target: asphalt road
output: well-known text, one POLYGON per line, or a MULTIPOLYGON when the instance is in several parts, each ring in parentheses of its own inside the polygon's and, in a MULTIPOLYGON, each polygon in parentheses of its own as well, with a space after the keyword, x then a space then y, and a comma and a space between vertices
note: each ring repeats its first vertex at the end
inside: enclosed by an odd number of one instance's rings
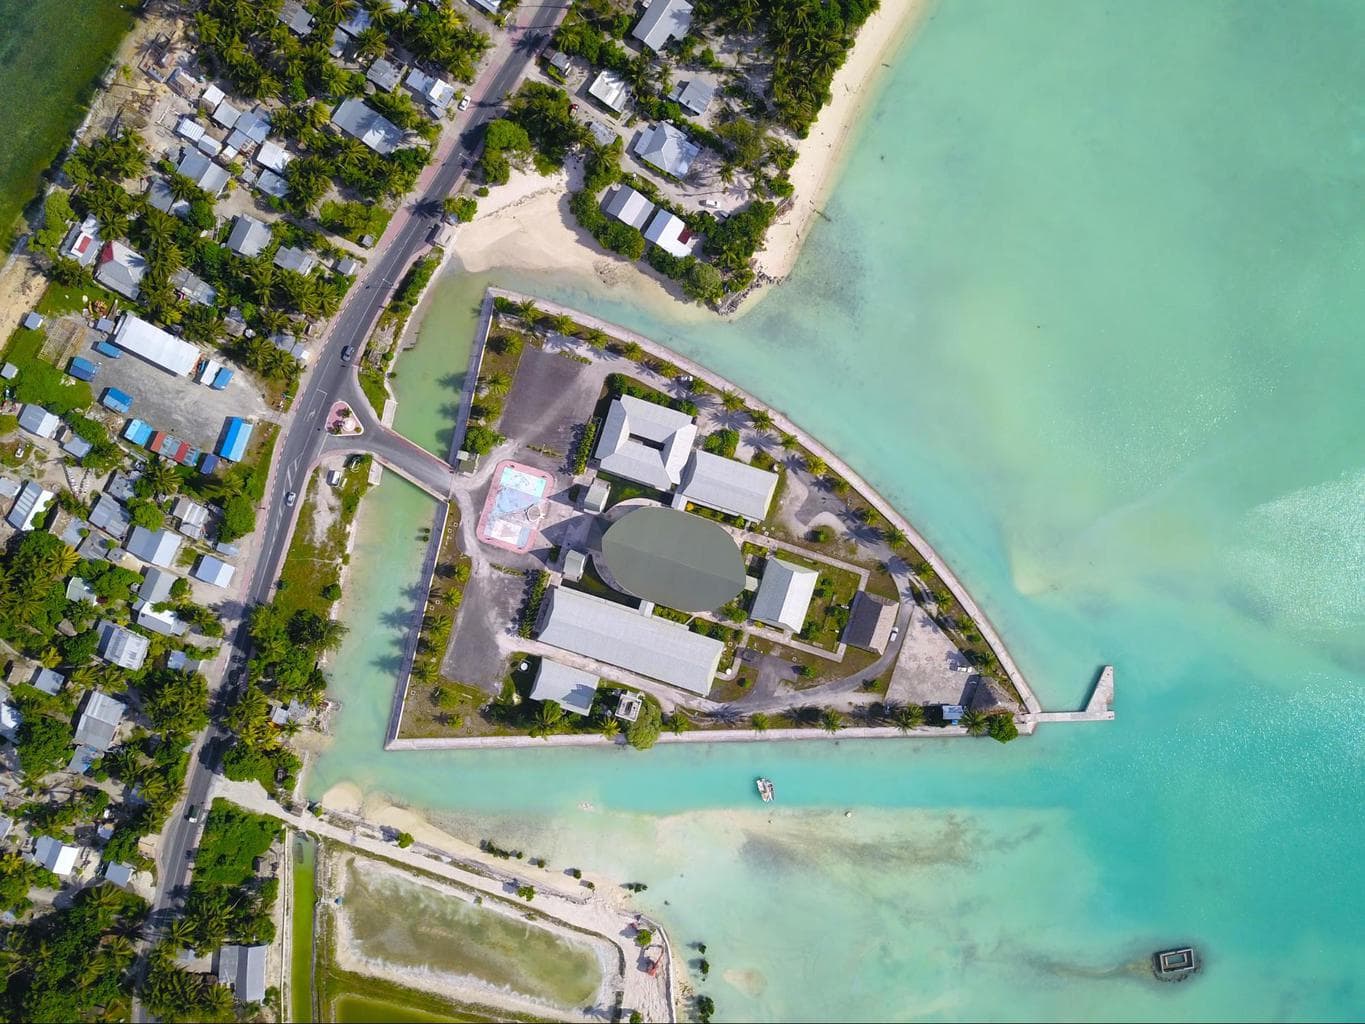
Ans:
MULTIPOLYGON (((408 206, 408 218, 391 241, 368 263, 366 271, 317 352, 317 363, 297 398, 283 435, 262 522, 262 545, 247 598, 249 606, 268 600, 287 547, 295 511, 284 503, 287 492, 300 491, 323 446, 325 415, 339 397, 353 402, 359 394, 354 365, 388 298, 440 220, 440 201, 456 189, 473 157, 478 126, 497 116, 503 99, 516 84, 540 48, 540 39, 562 17, 567 5, 522 5, 517 16, 526 18, 511 33, 516 43, 503 61, 471 91, 477 100, 470 117, 457 127, 463 134, 432 178, 424 193, 408 206), (339 352, 346 344, 356 347, 356 361, 343 364, 339 352)), ((183 810, 177 809, 163 836, 153 923, 159 928, 168 909, 179 905, 184 896, 201 823, 188 821, 189 807, 204 808, 213 774, 230 739, 224 732, 212 726, 194 745, 183 810)), ((245 662, 249 642, 245 621, 234 635, 225 685, 219 688, 219 697, 232 693, 245 662)))

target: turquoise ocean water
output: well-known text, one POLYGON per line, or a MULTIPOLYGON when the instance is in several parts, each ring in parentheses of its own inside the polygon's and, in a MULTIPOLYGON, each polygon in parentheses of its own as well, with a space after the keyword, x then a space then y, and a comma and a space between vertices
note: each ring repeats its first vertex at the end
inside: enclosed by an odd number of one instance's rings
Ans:
MULTIPOLYGON (((309 780, 315 793, 346 779, 428 811, 467 836, 512 840, 555 864, 599 868, 650 883, 641 903, 664 919, 678 943, 706 940, 719 1019, 1354 1019, 1365 1013, 1365 898, 1359 865, 1365 853, 1365 345, 1365 87, 1358 60, 1365 10, 1359 3, 1096 3, 942 2, 887 74, 794 276, 736 322, 686 327, 576 281, 492 277, 590 308, 696 356, 783 409, 846 457, 926 532, 989 612, 1048 707, 1079 703, 1100 663, 1118 667, 1118 720, 1110 725, 1054 726, 1021 743, 836 743, 590 752, 382 755, 379 745, 428 502, 393 480, 366 503, 347 615, 353 630, 333 675, 344 707, 335 744, 309 780), (1143 973, 1151 949, 1186 940, 1205 950, 1207 971, 1187 985, 1159 986, 1143 973), (777 781, 777 810, 755 807, 751 778, 761 771, 777 781)), ((398 376, 400 429, 434 446, 467 352, 470 308, 487 279, 451 276, 398 376)))

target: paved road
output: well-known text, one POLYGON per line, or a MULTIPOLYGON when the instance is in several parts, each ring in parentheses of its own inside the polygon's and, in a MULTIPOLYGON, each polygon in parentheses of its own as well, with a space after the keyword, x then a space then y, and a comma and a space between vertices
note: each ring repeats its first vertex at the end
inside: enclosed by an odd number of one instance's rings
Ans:
MULTIPOLYGON (((446 130, 463 133, 430 179, 421 197, 395 215, 396 230, 392 227, 330 328, 283 435, 265 507, 261 549, 248 593, 248 605, 267 601, 286 551, 296 509, 285 504, 286 492, 301 490, 327 436, 323 421, 333 402, 340 397, 359 405, 354 363, 342 363, 339 352, 346 345, 356 346, 357 359, 390 294, 424 245, 439 217, 439 201, 454 191, 465 173, 465 160, 472 160, 473 129, 496 116, 502 99, 515 87, 539 49, 538 42, 564 14, 567 4, 522 5, 516 13, 518 24, 508 32, 514 45, 471 91, 475 102, 468 116, 446 130)), ((163 837, 153 921, 160 926, 168 909, 181 903, 188 880, 191 853, 197 843, 199 828, 177 809, 163 837)), ((184 805, 204 807, 228 736, 213 727, 193 747, 184 805)), ((219 693, 229 693, 238 684, 238 670, 244 666, 248 640, 244 623, 234 635, 226 686, 219 693)))

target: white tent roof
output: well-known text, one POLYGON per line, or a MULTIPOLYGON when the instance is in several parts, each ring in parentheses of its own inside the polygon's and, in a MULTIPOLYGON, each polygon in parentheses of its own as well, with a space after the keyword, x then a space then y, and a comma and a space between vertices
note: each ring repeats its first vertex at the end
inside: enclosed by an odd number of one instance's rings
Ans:
POLYGON ((119 322, 111 339, 114 344, 173 374, 184 376, 191 374, 201 357, 200 349, 129 313, 125 313, 119 322))

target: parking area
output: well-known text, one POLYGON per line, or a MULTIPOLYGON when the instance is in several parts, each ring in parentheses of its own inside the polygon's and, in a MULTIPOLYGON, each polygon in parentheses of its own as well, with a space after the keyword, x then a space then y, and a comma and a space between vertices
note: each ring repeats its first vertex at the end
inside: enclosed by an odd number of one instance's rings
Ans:
POLYGON ((577 428, 590 417, 600 390, 599 375, 588 372, 589 366, 559 352, 543 350, 533 345, 527 345, 522 353, 512 388, 505 402, 499 428, 502 433, 519 441, 521 449, 538 446, 566 454, 573 448, 577 428))
POLYGON ((212 450, 219 440, 226 417, 235 416, 247 419, 272 419, 273 415, 265 400, 246 373, 234 367, 234 374, 226 389, 219 391, 182 377, 174 376, 127 352, 116 359, 98 353, 89 347, 79 353, 100 367, 91 387, 97 398, 109 386, 125 392, 134 399, 129 415, 142 420, 155 430, 163 431, 204 450, 212 450))

